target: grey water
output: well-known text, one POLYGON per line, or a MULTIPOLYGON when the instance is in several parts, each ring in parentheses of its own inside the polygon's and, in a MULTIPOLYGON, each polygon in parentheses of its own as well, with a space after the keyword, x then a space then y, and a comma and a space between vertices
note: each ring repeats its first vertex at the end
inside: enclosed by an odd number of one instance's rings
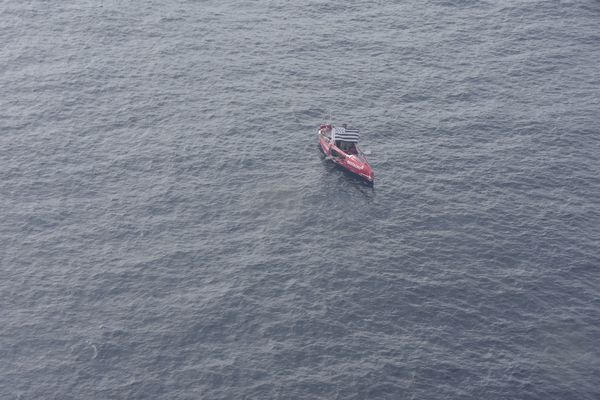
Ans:
POLYGON ((495 1, 211 1, 76 1, 6 0, 0 3, 0 399, 600 399, 600 1, 562 1, 511 0, 495 1), (376 172, 373 189, 345 174, 318 153, 316 128, 329 119, 361 128, 361 144, 376 172))

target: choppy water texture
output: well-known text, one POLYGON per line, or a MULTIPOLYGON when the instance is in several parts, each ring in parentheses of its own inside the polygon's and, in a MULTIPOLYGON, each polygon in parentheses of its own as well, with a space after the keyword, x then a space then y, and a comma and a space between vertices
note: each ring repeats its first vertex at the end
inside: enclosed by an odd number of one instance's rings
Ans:
POLYGON ((5 1, 0 4, 0 398, 6 399, 600 399, 600 1, 306 1, 5 1), (331 111, 334 121, 359 126, 377 178, 373 189, 358 183, 320 157, 315 130, 331 111))

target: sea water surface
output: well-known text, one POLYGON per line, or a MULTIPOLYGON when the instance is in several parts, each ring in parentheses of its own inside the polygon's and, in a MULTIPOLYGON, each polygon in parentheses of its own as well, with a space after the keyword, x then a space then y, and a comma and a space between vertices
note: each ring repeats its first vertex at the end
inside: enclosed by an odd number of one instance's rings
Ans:
POLYGON ((600 1, 487 1, 229 1, 68 1, 6 0, 0 3, 0 399, 600 399, 600 1), (335 124, 348 123, 361 129, 363 145, 377 174, 373 189, 342 173, 318 154, 316 128, 331 117, 335 124))

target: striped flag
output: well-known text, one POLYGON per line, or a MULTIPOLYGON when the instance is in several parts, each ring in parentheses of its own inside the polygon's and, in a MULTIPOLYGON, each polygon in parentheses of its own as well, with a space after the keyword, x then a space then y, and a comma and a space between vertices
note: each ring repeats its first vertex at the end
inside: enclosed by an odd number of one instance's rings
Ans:
POLYGON ((338 140, 343 141, 357 143, 359 140, 359 130, 351 128, 335 127, 333 130, 333 134, 334 140, 338 140))

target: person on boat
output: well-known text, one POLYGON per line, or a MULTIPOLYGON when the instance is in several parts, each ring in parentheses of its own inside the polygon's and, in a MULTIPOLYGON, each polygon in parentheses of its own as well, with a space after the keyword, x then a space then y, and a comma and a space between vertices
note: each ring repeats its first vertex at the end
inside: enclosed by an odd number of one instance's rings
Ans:
POLYGON ((345 152, 350 154, 354 154, 356 153, 355 148, 355 144, 351 142, 342 142, 340 148, 345 152))

